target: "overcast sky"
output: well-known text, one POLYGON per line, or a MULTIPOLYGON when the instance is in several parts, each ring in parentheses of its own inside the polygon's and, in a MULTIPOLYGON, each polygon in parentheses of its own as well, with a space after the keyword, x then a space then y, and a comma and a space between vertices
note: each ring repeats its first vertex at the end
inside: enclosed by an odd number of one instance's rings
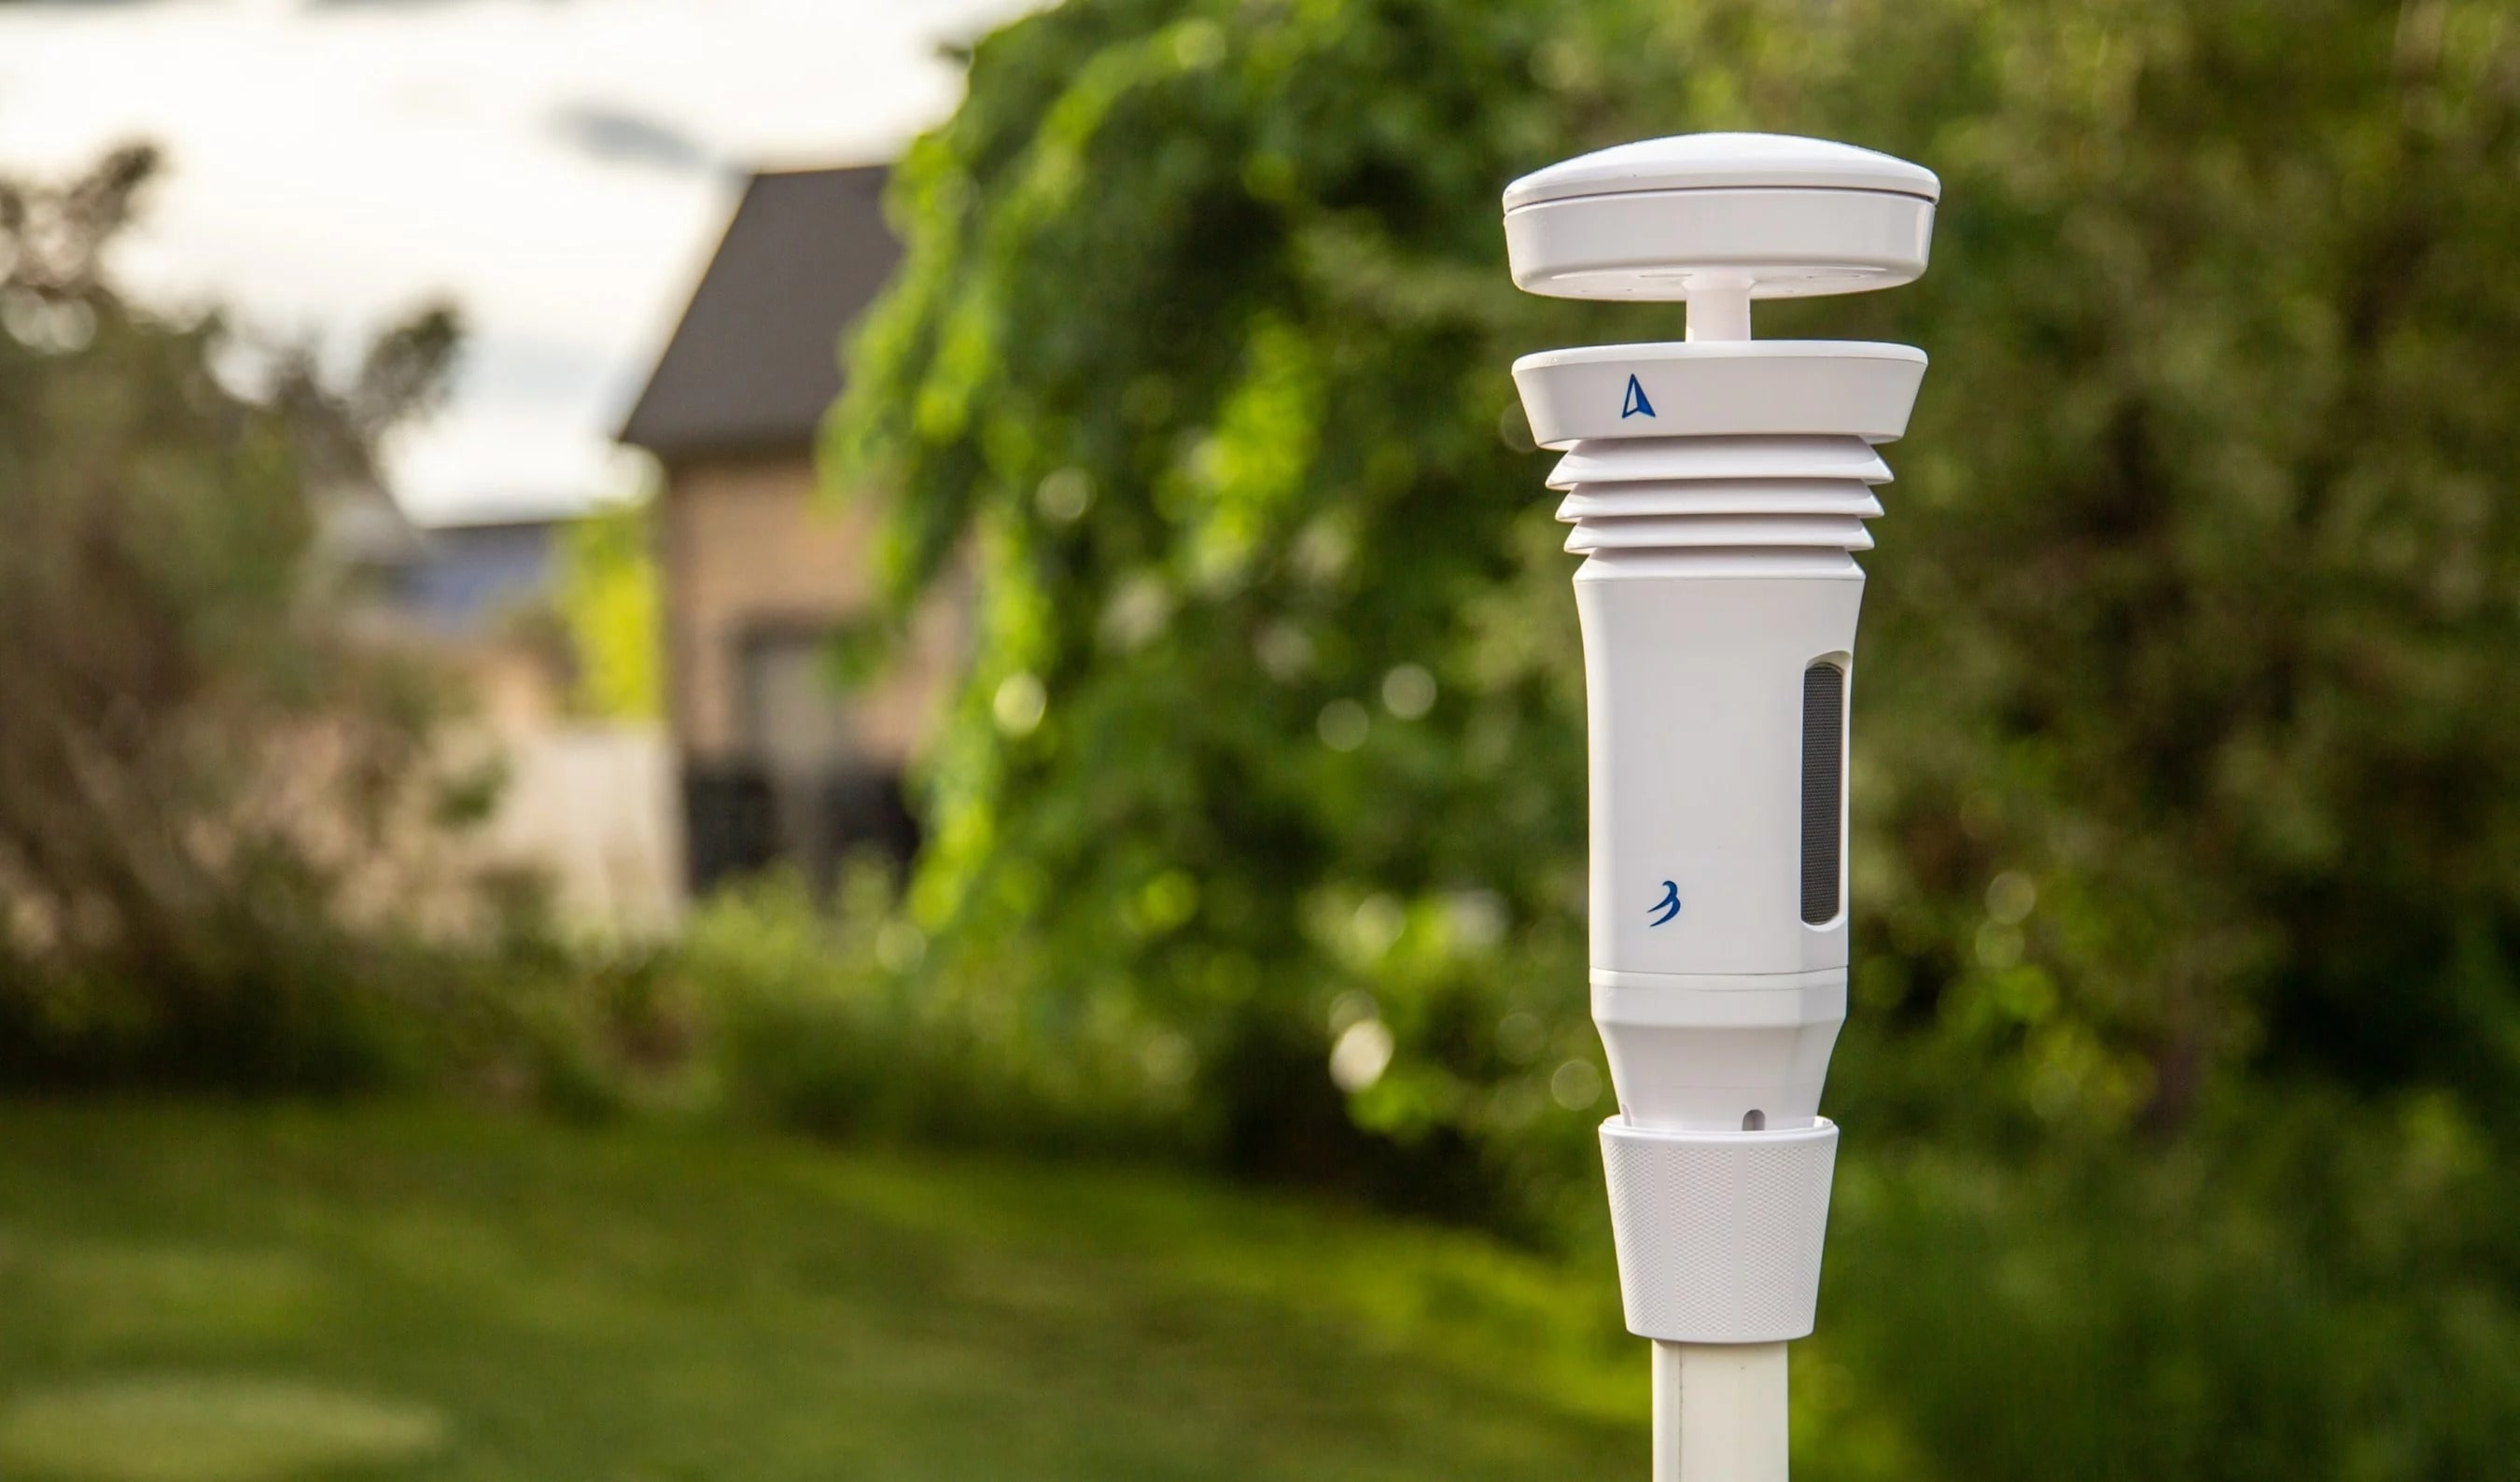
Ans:
POLYGON ((436 293, 454 297, 473 332, 452 407, 392 451, 396 490, 416 516, 430 522, 569 508, 627 491, 637 474, 608 441, 731 210, 742 167, 881 160, 955 107, 962 77, 937 52, 1032 7, 1028 0, 123 0, 119 3, 0 3, 0 172, 67 171, 119 139, 156 139, 171 158, 144 233, 121 262, 126 284, 152 302, 229 301, 258 328, 347 342, 436 293))

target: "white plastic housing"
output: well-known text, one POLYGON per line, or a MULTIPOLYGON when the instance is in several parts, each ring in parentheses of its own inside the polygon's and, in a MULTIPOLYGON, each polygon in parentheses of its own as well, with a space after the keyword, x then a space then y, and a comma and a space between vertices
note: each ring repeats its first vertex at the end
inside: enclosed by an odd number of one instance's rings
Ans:
MULTIPOLYGON (((1567 548, 1589 557, 1574 581, 1586 651, 1591 793, 1593 1007, 1625 1121, 1643 1128, 1728 1132, 1811 1128, 1845 1007, 1844 746, 1864 575, 1848 554, 1871 545, 1865 521, 1882 513, 1875 489, 1891 472, 1860 432, 1779 434, 1737 431, 1776 424, 1746 415, 1722 434, 1664 436, 1661 415, 1629 417, 1571 443, 1548 482, 1567 492, 1558 516, 1573 526, 1567 548), (1814 786, 1825 786, 1832 873, 1823 912, 1805 899, 1814 786), (1836 709, 1824 719, 1835 750, 1814 774, 1808 677, 1816 665, 1834 670, 1836 709)), ((1588 431, 1592 402, 1631 400, 1627 381, 1681 360, 1722 363, 1690 346, 1643 345, 1529 357, 1516 371, 1526 395, 1560 397, 1567 427, 1588 431)), ((1869 432, 1903 430, 1922 357, 1902 347, 1796 345, 1802 364, 1827 366, 1834 358, 1901 373, 1875 400, 1869 432)))
POLYGON ((1578 571, 1574 585, 1585 639, 1592 779, 1592 958, 1596 982, 1713 975, 1793 976, 1844 968, 1848 948, 1842 906, 1823 925, 1806 922, 1802 914, 1805 674, 1816 663, 1850 669, 1864 577, 1838 547, 1832 570, 1693 572, 1657 551, 1599 551, 1578 571), (1677 910, 1657 909, 1668 882, 1676 886, 1677 910))
POLYGON ((1571 159, 1513 182, 1503 202, 1510 269, 1518 287, 1555 296, 1687 301, 1688 341, 1547 350, 1513 368, 1534 436, 1565 454, 1550 478, 1583 564, 1574 581, 1585 645, 1590 736, 1592 1001, 1621 1108, 1600 1130, 1629 1327, 1655 1340, 1655 1476, 1664 1482, 1783 1482, 1786 1462, 1784 1341, 1811 1331, 1838 1131, 1817 1112, 1829 1057, 1846 1010, 1846 738, 1868 530, 1889 471, 1873 448, 1905 433, 1926 358, 1905 345, 1749 340, 1752 300, 1893 287, 1924 271, 1940 182, 1920 166, 1850 146, 1772 135, 1715 134, 1644 141, 1571 159))
POLYGON ((1623 1113, 1642 1126, 1727 1129, 1811 1126, 1844 1007, 1847 952, 1843 905, 1819 926, 1802 921, 1803 674, 1816 661, 1850 668, 1863 575, 1838 548, 1833 570, 1688 570, 1687 559, 1654 551, 1596 553, 1575 582, 1585 640, 1590 719, 1593 1002, 1623 1113))
POLYGON ((1664 1341, 1745 1343, 1779 1342, 1812 1332, 1838 1130, 1824 1120, 1784 1133, 1653 1131, 1611 1121, 1601 1130, 1614 1235, 1621 1270, 1651 1273, 1646 1280, 1622 1281, 1626 1323, 1632 1332, 1664 1341))
POLYGON ((1513 373, 1535 439, 1544 448, 1564 449, 1583 439, 1757 434, 1850 434, 1877 444, 1903 436, 1927 362, 1922 352, 1907 346, 1848 341, 1743 340, 1580 347, 1535 353, 1515 361, 1513 373), (1634 376, 1638 391, 1631 397, 1627 382, 1634 376))
POLYGON ((1696 300, 1701 293, 1737 300, 1849 292, 1909 283, 1925 270, 1939 182, 1930 171, 1885 155, 1832 142, 1764 134, 1718 133, 1641 141, 1571 159, 1518 180, 1505 193, 1505 225, 1514 282, 1526 291, 1554 296, 1696 300))
POLYGON ((1532 266, 1517 286, 1551 296, 1670 298, 1741 279, 1751 298, 1835 293, 1905 284, 1924 271, 1933 213, 1931 202, 1910 196, 1808 190, 1693 190, 1590 197, 1536 204, 1508 213, 1507 231, 1517 259, 1532 266), (1705 247, 1702 259, 1682 269, 1668 264, 1666 245, 1674 234, 1688 234, 1705 247))

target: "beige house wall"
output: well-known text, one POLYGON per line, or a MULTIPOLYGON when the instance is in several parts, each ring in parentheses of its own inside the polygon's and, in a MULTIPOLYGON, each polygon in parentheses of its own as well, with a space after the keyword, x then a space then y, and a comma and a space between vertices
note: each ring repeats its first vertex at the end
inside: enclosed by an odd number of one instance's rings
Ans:
MULTIPOLYGON (((820 498, 809 457, 680 463, 669 471, 662 512, 669 715, 678 746, 687 757, 707 763, 739 759, 746 753, 741 653, 748 635, 770 630, 825 629, 864 614, 874 606, 873 554, 880 511, 875 500, 855 500, 842 510, 820 498)), ((907 650, 872 685, 849 696, 850 741, 858 758, 896 767, 920 750, 941 714, 964 651, 968 604, 958 582, 920 612, 907 650)))

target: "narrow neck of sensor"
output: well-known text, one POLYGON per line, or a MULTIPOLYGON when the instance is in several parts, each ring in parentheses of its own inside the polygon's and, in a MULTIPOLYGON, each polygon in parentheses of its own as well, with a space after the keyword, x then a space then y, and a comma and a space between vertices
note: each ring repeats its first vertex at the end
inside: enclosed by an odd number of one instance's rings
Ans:
POLYGON ((1688 282, 1686 341, 1742 341, 1752 338, 1750 309, 1752 282, 1748 277, 1693 273, 1688 282))

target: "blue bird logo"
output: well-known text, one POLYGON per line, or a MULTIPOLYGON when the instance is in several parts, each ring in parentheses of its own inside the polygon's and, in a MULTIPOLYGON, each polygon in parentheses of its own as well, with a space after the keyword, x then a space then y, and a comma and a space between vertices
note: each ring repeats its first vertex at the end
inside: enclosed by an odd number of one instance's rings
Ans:
POLYGON ((1676 881, 1667 879, 1662 882, 1664 895, 1650 910, 1658 914, 1649 922, 1649 926, 1659 926, 1668 922, 1678 915, 1681 909, 1681 903, 1678 896, 1676 881))

